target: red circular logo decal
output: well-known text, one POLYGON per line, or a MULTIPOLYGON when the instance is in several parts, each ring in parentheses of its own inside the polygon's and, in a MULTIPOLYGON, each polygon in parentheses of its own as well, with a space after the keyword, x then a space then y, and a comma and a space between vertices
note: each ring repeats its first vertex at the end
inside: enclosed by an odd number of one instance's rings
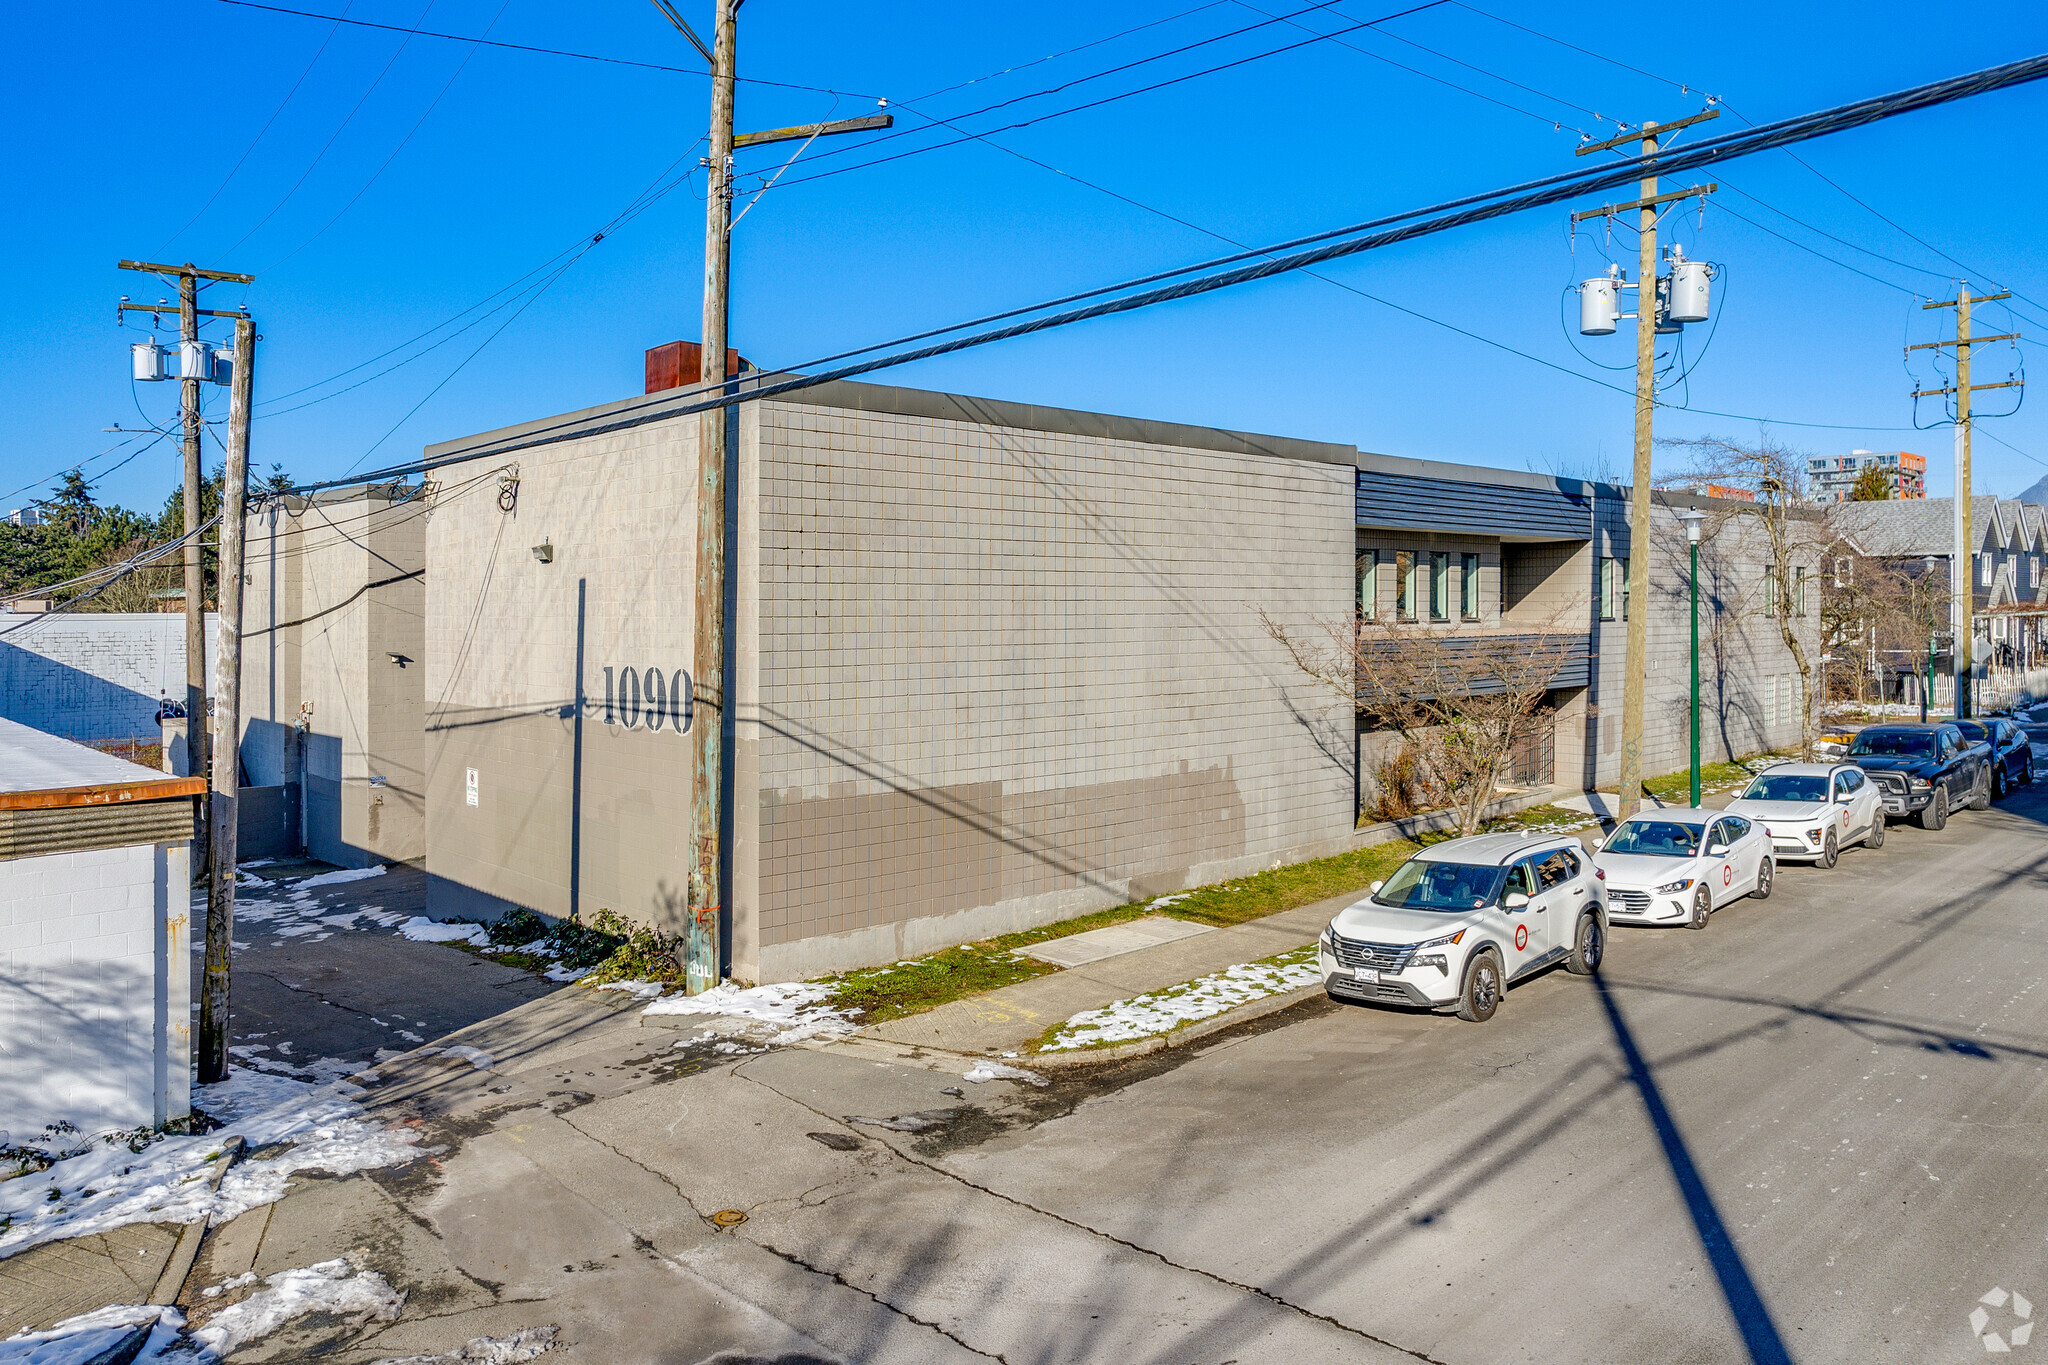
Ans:
POLYGON ((1729 886, 1732 882, 1732 865, 1724 865, 1723 874, 1724 886, 1729 886))
POLYGON ((1517 925, 1515 933, 1515 945, 1518 951, 1526 949, 1528 940, 1528 929, 1526 925, 1517 925))

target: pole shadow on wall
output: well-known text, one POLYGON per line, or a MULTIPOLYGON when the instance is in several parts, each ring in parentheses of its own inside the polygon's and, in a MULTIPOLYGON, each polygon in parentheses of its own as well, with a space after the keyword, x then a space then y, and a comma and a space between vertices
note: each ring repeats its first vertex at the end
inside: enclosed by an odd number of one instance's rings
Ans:
POLYGON ((587 579, 579 578, 576 630, 575 675, 570 706, 572 722, 572 773, 568 894, 570 919, 578 922, 580 909, 582 775, 583 771, 585 697, 584 686, 587 579))

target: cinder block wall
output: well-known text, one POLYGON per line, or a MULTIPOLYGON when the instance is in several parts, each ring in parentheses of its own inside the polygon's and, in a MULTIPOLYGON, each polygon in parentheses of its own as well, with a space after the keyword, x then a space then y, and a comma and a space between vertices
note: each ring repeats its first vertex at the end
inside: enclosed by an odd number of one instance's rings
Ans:
MULTIPOLYGON (((159 734, 154 715, 164 696, 182 704, 185 697, 185 623, 182 610, 172 613, 99 613, 55 614, 40 618, 10 613, 0 618, 9 627, 21 627, 0 640, 0 716, 51 733, 83 740, 109 738, 155 740, 159 734)), ((204 618, 210 658, 219 618, 210 612, 204 618)))
POLYGON ((1256 607, 1295 623, 1351 611, 1354 524, 1352 465, 1040 429, 979 421, 775 402, 761 412, 758 969, 769 980, 879 962, 1325 851, 1350 832, 1349 708, 1333 708, 1258 629, 1256 607))

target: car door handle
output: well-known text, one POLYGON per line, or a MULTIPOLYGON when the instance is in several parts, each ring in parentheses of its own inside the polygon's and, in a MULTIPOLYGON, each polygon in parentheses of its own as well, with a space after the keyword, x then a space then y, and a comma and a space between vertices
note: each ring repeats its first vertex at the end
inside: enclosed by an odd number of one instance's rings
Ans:
POLYGON ((1585 887, 1575 887, 1572 894, 1576 896, 1581 896, 1587 894, 1587 891, 1585 887))

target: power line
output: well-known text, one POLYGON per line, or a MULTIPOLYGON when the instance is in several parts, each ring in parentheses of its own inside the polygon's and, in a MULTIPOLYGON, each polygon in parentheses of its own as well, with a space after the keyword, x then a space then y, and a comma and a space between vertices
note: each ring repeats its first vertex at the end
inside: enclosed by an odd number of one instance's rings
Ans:
MULTIPOLYGON (((1204 4, 1073 47, 913 97, 915 101, 922 102, 980 83, 1018 72, 1124 38, 1145 30, 1162 26, 1233 1, 1229 0, 1211 0, 1204 4)), ((898 100, 898 104, 910 102, 898 100)))
MULTIPOLYGON (((1329 34, 1316 34, 1307 39, 1129 90, 983 131, 983 133, 1003 133, 1143 95, 1327 41, 1346 33, 1353 32, 1451 2, 1451 0, 1428 0, 1424 3, 1374 20, 1358 22, 1329 34)), ((933 144, 825 171, 785 182, 784 188, 813 182, 855 170, 864 169, 955 146, 974 139, 975 135, 964 134, 951 141, 933 144)), ((1082 77, 1034 94, 1016 97, 968 114, 955 115, 959 120, 1055 92, 1102 76, 1187 50, 1183 48, 1086 77, 1082 77)), ((1259 24, 1219 37, 1228 37, 1267 25, 1259 24)), ((1311 9, 1325 8, 1336 0, 1325 0, 1311 9)), ((891 134, 874 142, 881 142, 903 134, 891 134)), ((835 151, 822 154, 817 160, 840 153, 835 151)), ((875 143, 863 143, 862 151, 875 143)))
MULTIPOLYGON (((341 20, 337 20, 293 85, 207 200, 164 244, 151 254, 151 259, 161 259, 172 245, 192 227, 218 199, 301 88, 341 28, 341 20)), ((350 1, 344 9, 344 16, 354 3, 350 1)))
MULTIPOLYGON (((1264 261, 1026 321, 816 373, 765 379, 734 393, 712 393, 704 386, 617 407, 608 421, 579 428, 578 436, 593 436, 661 420, 757 401, 895 366, 1245 284, 1628 183, 1655 167, 1663 174, 1676 174, 2048 77, 2048 56, 2037 56, 1723 136, 1675 153, 1668 151, 1534 182, 1542 188, 1490 192, 1467 200, 1474 206, 1283 256, 1275 246, 1246 254, 1267 256, 1264 261)), ((431 468, 489 458, 554 442, 578 419, 563 418, 531 425, 516 438, 434 461, 431 468)), ((362 476, 367 479, 396 477, 430 468, 426 462, 414 462, 362 476)), ((1864 425, 1800 424, 1851 430, 1877 430, 1864 425)), ((1739 414, 1695 410, 1707 415, 1756 420, 1739 414)), ((301 486, 306 491, 334 485, 318 483, 301 486)), ((1339 237, 1352 230, 1338 229, 1322 236, 1339 237)))
MULTIPOLYGON (((412 40, 409 34, 401 42, 355 104, 309 163, 305 170, 274 206, 221 255, 231 256, 289 203, 382 82, 412 40)), ((421 18, 431 9, 434 0, 427 0, 427 5, 422 9, 421 18)), ((223 3, 244 3, 244 0, 223 0, 223 3)))
MULTIPOLYGON (((473 44, 430 103, 390 153, 353 196, 321 227, 298 246, 254 273, 267 276, 323 236, 369 191, 425 124, 458 80, 481 47, 481 41, 473 44)), ((484 31, 486 35, 493 30, 512 0, 501 0, 501 4, 484 31)))
MULTIPOLYGON (((681 68, 648 62, 457 35, 356 19, 258 3, 253 0, 218 0, 223 4, 275 13, 410 35, 476 44, 489 47, 543 55, 549 55, 684 75, 708 77, 708 71, 692 68, 681 68)), ((863 98, 881 98, 874 95, 789 82, 741 76, 735 79, 745 83, 828 94, 847 95, 863 98)))

